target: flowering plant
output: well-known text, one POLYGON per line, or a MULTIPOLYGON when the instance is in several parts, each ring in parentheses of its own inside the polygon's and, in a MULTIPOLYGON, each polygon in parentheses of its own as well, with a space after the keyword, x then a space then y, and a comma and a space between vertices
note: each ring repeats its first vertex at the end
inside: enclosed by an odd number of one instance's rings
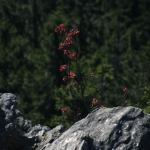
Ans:
MULTIPOLYGON (((81 71, 80 60, 80 55, 78 50, 75 50, 74 52, 70 50, 70 47, 73 46, 74 43, 73 38, 81 33, 80 32, 80 31, 73 29, 68 33, 64 24, 60 24, 55 30, 56 33, 65 35, 65 39, 64 42, 59 45, 58 50, 64 51, 63 52, 63 53, 67 61, 67 64, 64 64, 60 66, 59 71, 64 75, 62 79, 62 82, 67 85, 69 89, 74 103, 75 103, 76 111, 77 114, 76 115, 78 119, 80 114, 81 116, 81 110, 78 103, 78 100, 82 101, 83 104, 87 112, 90 112, 91 108, 86 104, 85 95, 84 97, 85 87, 86 85, 88 80, 90 77, 94 77, 94 73, 90 72, 89 75, 83 75, 81 71), (73 68, 73 62, 76 64, 74 66, 76 69, 73 68), (73 70, 73 69, 77 71, 75 73, 73 70)), ((95 108, 95 106, 98 106, 99 100, 98 101, 95 97, 95 101, 94 98, 92 103, 91 101, 92 108, 95 108)))
MULTIPOLYGON (((81 70, 80 61, 80 54, 78 50, 71 51, 70 49, 74 44, 74 40, 73 42, 74 37, 79 35, 80 33, 80 31, 73 29, 71 29, 68 33, 64 24, 60 24, 55 30, 56 33, 65 35, 65 39, 64 42, 59 44, 58 50, 62 51, 67 63, 60 66, 59 71, 63 74, 62 81, 63 83, 67 85, 70 91, 72 98, 73 103, 75 104, 76 114, 76 118, 79 119, 82 113, 82 111, 79 105, 79 101, 83 103, 82 108, 84 105, 84 107, 88 113, 99 106, 99 102, 101 102, 96 98, 91 99, 91 104, 87 103, 87 101, 85 97, 85 89, 87 82, 90 78, 95 76, 93 72, 91 72, 88 74, 84 75, 81 70), (91 105, 91 107, 88 106, 91 105), (72 64, 74 63, 75 65, 72 64)), ((61 109, 64 119, 64 115, 67 111, 67 107, 65 107, 61 109)), ((127 88, 126 88, 122 90, 125 94, 125 95, 129 92, 127 88)), ((125 103, 126 105, 128 101, 125 98, 124 101, 123 106, 125 103)), ((105 108, 105 106, 101 104, 99 108, 105 108)))

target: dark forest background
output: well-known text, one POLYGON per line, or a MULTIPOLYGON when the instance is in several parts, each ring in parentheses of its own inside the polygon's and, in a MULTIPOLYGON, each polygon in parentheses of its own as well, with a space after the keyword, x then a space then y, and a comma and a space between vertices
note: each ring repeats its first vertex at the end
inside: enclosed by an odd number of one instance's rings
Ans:
POLYGON ((96 97, 100 100, 100 104, 110 107, 121 106, 123 98, 123 88, 126 87, 130 90, 128 97, 129 101, 128 105, 137 106, 150 112, 150 29, 150 13, 149 8, 150 4, 150 0, 96 0, 94 1, 86 0, 14 0, 0 0, 0 93, 12 93, 16 95, 19 103, 19 108, 25 118, 31 119, 33 123, 45 125, 55 126, 62 123, 61 110, 62 106, 69 106, 68 111, 66 115, 66 122, 68 122, 68 126, 74 122, 73 119, 74 114, 69 105, 71 102, 71 97, 67 88, 62 82, 62 76, 59 71, 60 65, 64 64, 65 60, 62 54, 58 49, 58 45, 62 42, 62 36, 58 36, 54 31, 57 26, 62 23, 66 25, 67 29, 77 29, 81 32, 75 40, 75 44, 74 49, 79 49, 84 64, 82 68, 85 73, 95 72, 95 76, 87 85, 85 95, 89 104, 92 100, 92 96, 96 97))

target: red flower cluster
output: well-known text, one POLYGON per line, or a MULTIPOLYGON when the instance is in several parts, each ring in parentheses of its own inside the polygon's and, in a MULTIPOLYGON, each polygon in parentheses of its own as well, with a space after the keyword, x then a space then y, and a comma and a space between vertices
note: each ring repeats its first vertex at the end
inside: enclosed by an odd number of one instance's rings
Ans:
POLYGON ((68 56, 70 60, 74 59, 74 54, 72 54, 68 55, 68 56))
POLYGON ((105 108, 105 107, 106 106, 102 105, 101 104, 100 109, 105 108))
POLYGON ((71 36, 67 36, 65 42, 64 40, 64 44, 67 46, 70 46, 74 44, 73 40, 72 42, 72 37, 71 36))
POLYGON ((71 89, 72 85, 72 84, 68 84, 68 85, 71 89))
POLYGON ((78 85, 78 82, 74 82, 73 84, 74 86, 78 85))
POLYGON ((55 30, 56 33, 61 34, 65 33, 66 31, 65 25, 63 24, 61 24, 58 26, 57 27, 55 30))
MULTIPOLYGON (((67 81, 67 79, 74 79, 76 75, 74 74, 76 73, 70 72, 69 76, 67 77, 68 76, 64 76, 62 80, 63 80, 64 83, 68 82, 67 81)), ((64 67, 61 68, 63 73, 64 70, 64 67)), ((66 68, 65 67, 65 69, 66 69, 66 68)), ((71 86, 71 85, 70 84, 70 86, 71 86)))
POLYGON ((128 93, 130 91, 125 87, 123 90, 124 93, 128 93))
POLYGON ((66 43, 61 43, 59 46, 58 50, 60 50, 64 49, 66 45, 64 44, 66 43))
POLYGON ((73 86, 75 86, 79 83, 75 82, 74 83, 70 83, 68 86, 71 88, 73 86))
POLYGON ((67 112, 67 108, 65 107, 61 109, 62 113, 63 113, 67 112))
POLYGON ((58 49, 61 50, 65 48, 66 46, 70 46, 74 44, 73 40, 72 42, 72 37, 66 37, 66 40, 64 41, 65 42, 60 44, 58 49))
POLYGON ((66 68, 66 65, 61 65, 59 70, 61 71, 59 72, 65 72, 66 68))
POLYGON ((124 100, 124 104, 127 104, 128 102, 128 100, 124 100))
POLYGON ((79 34, 80 32, 77 30, 72 29, 68 35, 69 36, 74 36, 79 34))
MULTIPOLYGON (((72 29, 67 35, 65 40, 64 43, 62 43, 60 44, 58 49, 61 50, 65 48, 66 46, 70 46, 74 44, 73 39, 72 41, 72 36, 78 35, 80 32, 78 30, 74 30, 72 29)), ((64 25, 65 24, 62 24, 58 26, 55 30, 56 33, 60 33, 61 34, 66 33, 66 29, 64 25)))
POLYGON ((64 76, 62 80, 63 80, 64 84, 65 83, 67 82, 67 76, 64 76))
POLYGON ((64 55, 70 55, 72 53, 68 50, 64 50, 64 55))
POLYGON ((78 58, 81 56, 77 53, 71 54, 72 53, 68 50, 64 50, 64 55, 68 55, 68 56, 71 60, 75 58, 75 57, 78 58))
POLYGON ((93 98, 92 104, 95 105, 97 105, 99 101, 100 100, 98 100, 95 98, 93 98))
POLYGON ((76 78, 74 77, 76 76, 75 73, 71 72, 70 72, 69 77, 70 75, 70 79, 76 78))

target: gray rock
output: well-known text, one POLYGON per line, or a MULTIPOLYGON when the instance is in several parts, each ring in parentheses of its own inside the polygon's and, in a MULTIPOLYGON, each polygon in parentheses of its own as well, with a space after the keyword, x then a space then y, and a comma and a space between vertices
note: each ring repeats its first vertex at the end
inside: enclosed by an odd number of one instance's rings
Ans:
POLYGON ((141 109, 133 107, 118 107, 114 108, 109 108, 99 109, 91 113, 84 119, 76 123, 69 129, 51 144, 47 146, 44 150, 150 150, 150 114, 148 114, 144 113, 141 109))
POLYGON ((0 102, 0 150, 6 149, 7 150, 150 150, 150 114, 145 113, 141 109, 134 107, 120 107, 110 108, 98 109, 92 112, 85 118, 77 122, 66 131, 64 129, 62 125, 55 127, 53 130, 46 126, 37 125, 33 126, 31 121, 23 118, 21 112, 17 108, 17 103, 16 96, 10 93, 6 93, 1 95, 0 102))
MULTIPOLYGON (((52 129, 51 131, 50 128, 46 126, 37 125, 33 126, 31 121, 23 118, 21 113, 17 108, 18 103, 16 99, 16 96, 10 93, 5 93, 0 96, 0 150, 33 150, 38 149, 39 146, 43 147, 43 144, 46 144, 46 138, 45 138, 48 133, 51 134, 51 140, 54 141, 59 135, 60 137, 61 132, 63 132, 63 127, 61 126, 56 127, 54 134, 52 129)), ((51 141, 47 141, 48 143, 51 141)))

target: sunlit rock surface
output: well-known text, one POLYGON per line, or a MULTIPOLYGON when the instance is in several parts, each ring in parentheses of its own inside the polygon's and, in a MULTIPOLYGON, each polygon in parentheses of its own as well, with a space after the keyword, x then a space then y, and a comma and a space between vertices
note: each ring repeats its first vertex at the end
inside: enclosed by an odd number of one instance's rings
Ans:
POLYGON ((12 94, 6 93, 8 94, 2 94, 0 100, 0 150, 6 149, 7 150, 62 150, 150 150, 150 114, 144 113, 141 109, 133 107, 122 107, 108 108, 98 109, 89 114, 87 117, 77 122, 71 127, 66 131, 65 131, 61 125, 51 130, 49 127, 39 125, 33 126, 31 121, 27 120, 23 118, 21 112, 17 108, 17 103, 16 96, 12 94))

